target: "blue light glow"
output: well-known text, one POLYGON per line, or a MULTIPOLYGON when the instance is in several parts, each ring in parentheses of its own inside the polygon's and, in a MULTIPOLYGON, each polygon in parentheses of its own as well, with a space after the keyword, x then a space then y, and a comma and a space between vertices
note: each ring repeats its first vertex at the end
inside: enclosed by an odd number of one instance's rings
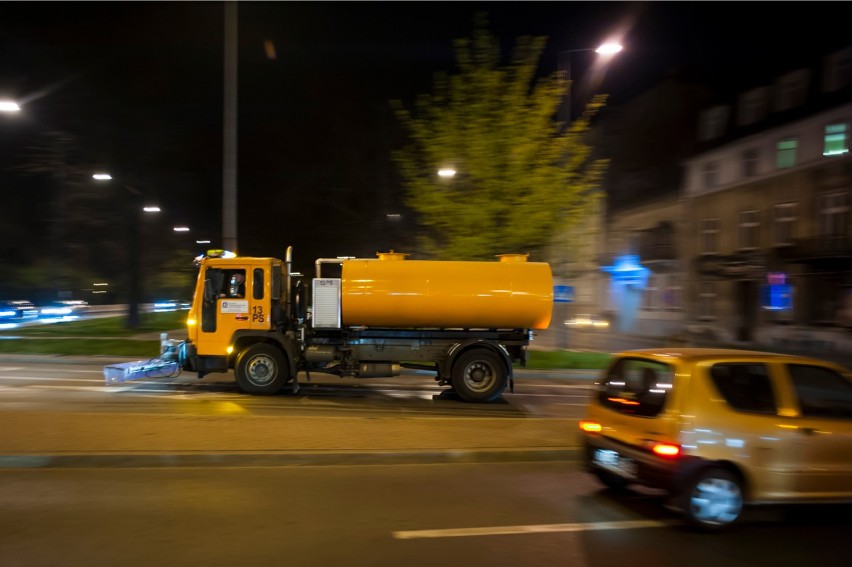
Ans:
POLYGON ((623 255, 616 258, 613 266, 605 266, 601 268, 604 271, 610 273, 614 283, 626 285, 634 285, 641 289, 645 288, 649 271, 650 270, 640 265, 638 256, 634 255, 623 255))

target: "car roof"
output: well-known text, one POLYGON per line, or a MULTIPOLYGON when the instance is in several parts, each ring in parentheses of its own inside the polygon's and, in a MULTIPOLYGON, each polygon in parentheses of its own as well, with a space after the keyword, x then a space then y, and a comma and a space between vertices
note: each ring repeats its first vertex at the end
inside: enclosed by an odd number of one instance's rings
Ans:
POLYGON ((658 348, 637 349, 622 351, 615 353, 616 358, 634 355, 650 358, 663 362, 672 362, 672 359, 693 363, 708 360, 720 360, 725 358, 770 360, 778 362, 804 362, 831 365, 837 367, 843 366, 829 361, 806 356, 772 352, 729 348, 674 347, 656 347, 658 348))

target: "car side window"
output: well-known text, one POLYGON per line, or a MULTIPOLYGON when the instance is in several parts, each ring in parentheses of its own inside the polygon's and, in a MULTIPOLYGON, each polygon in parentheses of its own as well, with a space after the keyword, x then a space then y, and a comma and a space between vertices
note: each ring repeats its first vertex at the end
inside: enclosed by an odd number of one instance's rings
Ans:
POLYGON ((807 365, 791 364, 788 368, 799 403, 802 415, 808 417, 841 418, 852 419, 852 383, 837 372, 823 367, 807 365))
POLYGON ((777 413, 777 407, 773 390, 766 365, 755 363, 720 363, 712 366, 710 370, 710 375, 714 384, 727 403, 734 409, 740 411, 773 415, 777 413))

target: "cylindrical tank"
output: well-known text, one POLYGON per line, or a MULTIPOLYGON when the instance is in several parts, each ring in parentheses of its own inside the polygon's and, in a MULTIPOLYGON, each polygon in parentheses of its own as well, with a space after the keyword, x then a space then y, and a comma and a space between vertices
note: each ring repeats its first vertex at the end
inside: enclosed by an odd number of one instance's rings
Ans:
POLYGON ((527 262, 525 255, 503 255, 498 262, 472 261, 438 261, 408 260, 401 253, 380 253, 378 259, 355 259, 342 261, 341 301, 342 321, 344 326, 439 328, 521 328, 544 329, 550 325, 553 301, 552 273, 548 263, 527 262))

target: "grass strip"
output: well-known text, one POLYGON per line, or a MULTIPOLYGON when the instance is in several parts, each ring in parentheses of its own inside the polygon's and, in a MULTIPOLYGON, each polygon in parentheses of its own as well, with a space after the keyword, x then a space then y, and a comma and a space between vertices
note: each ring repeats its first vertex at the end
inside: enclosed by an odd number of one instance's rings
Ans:
POLYGON ((149 358, 159 356, 160 345, 158 340, 111 339, 86 339, 82 338, 52 339, 6 339, 0 340, 0 353, 7 354, 18 354, 86 356, 109 356, 149 358))
POLYGON ((7 336, 38 337, 120 337, 152 332, 163 332, 185 327, 187 311, 176 311, 172 312, 141 313, 139 324, 136 329, 128 329, 127 324, 127 316, 100 317, 91 319, 63 321, 52 323, 22 326, 9 329, 0 330, 0 337, 7 336))
MULTIPOLYGON (((0 353, 11 354, 43 354, 76 356, 110 356, 146 358, 158 356, 160 347, 158 340, 144 340, 123 338, 145 333, 165 332, 184 327, 187 311, 140 314, 140 325, 135 329, 128 329, 126 316, 105 317, 20 327, 0 331, 0 353)), ((559 350, 551 351, 531 350, 526 368, 543 370, 552 369, 603 369, 611 359, 611 354, 599 352, 559 350)))

